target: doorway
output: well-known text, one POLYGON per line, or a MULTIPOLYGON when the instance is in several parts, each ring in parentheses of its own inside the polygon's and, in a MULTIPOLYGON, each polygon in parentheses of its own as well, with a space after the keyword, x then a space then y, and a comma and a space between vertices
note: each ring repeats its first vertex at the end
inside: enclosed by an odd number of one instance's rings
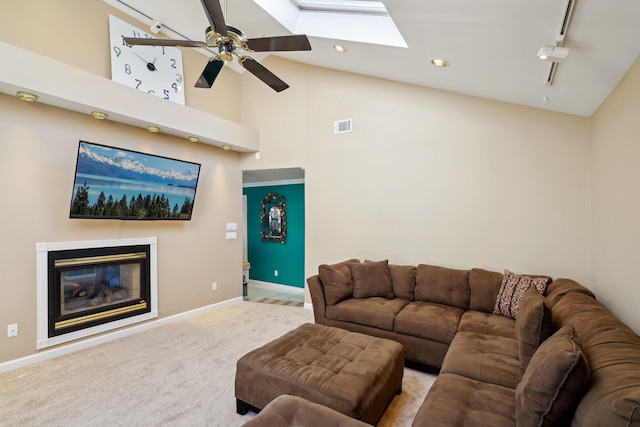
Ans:
POLYGON ((304 171, 300 168, 249 171, 243 171, 243 226, 244 232, 243 253, 248 264, 245 268, 247 280, 247 290, 245 299, 252 301, 279 303, 289 305, 303 305, 304 299, 305 232, 304 171), (269 200, 282 200, 283 230, 284 238, 272 239, 263 230, 268 213, 262 211, 267 208, 274 209, 269 200))

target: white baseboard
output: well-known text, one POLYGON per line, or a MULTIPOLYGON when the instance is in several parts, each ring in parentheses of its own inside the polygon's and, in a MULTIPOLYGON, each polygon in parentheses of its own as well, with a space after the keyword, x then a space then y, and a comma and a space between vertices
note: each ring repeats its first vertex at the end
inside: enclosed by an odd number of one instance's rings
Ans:
POLYGON ((284 291, 290 291, 293 289, 297 290, 304 291, 304 287, 299 287, 290 285, 286 285, 277 283, 268 282, 255 280, 253 279, 249 279, 250 282, 257 284, 268 285, 271 287, 279 288, 283 290, 284 291))
POLYGON ((214 310, 243 301, 242 297, 237 297, 232 299, 228 300, 164 318, 146 322, 124 329, 119 330, 92 338, 39 352, 35 354, 12 360, 6 362, 0 363, 0 373, 5 372, 26 366, 35 363, 47 360, 67 354, 138 333, 203 313, 214 310))

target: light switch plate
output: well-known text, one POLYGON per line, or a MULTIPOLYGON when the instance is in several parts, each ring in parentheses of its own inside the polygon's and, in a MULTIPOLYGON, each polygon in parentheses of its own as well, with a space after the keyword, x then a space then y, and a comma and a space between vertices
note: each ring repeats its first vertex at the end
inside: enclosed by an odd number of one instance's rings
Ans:
POLYGON ((237 232, 227 232, 226 235, 226 240, 236 240, 237 238, 237 232))
POLYGON ((237 223, 227 223, 226 226, 226 231, 237 231, 238 227, 237 223))

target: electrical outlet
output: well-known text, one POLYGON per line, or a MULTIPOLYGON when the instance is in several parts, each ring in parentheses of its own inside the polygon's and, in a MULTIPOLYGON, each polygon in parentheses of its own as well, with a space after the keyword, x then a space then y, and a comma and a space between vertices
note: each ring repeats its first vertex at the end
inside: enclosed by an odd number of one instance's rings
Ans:
POLYGON ((274 276, 277 277, 278 277, 279 272, 277 271, 279 270, 274 270, 274 276))
POLYGON ((212 290, 215 291, 219 288, 218 287, 217 282, 213 282, 212 285, 212 290))
POLYGON ((18 335, 18 324, 11 324, 7 326, 7 337, 14 337, 18 335))

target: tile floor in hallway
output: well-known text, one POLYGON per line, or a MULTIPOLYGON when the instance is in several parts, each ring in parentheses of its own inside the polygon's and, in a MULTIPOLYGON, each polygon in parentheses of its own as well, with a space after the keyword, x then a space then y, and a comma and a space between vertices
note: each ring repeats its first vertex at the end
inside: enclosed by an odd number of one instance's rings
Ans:
POLYGON ((287 301, 291 301, 300 303, 304 303, 304 290, 305 289, 291 286, 255 281, 248 279, 247 296, 243 299, 250 301, 258 301, 264 298, 287 301))

